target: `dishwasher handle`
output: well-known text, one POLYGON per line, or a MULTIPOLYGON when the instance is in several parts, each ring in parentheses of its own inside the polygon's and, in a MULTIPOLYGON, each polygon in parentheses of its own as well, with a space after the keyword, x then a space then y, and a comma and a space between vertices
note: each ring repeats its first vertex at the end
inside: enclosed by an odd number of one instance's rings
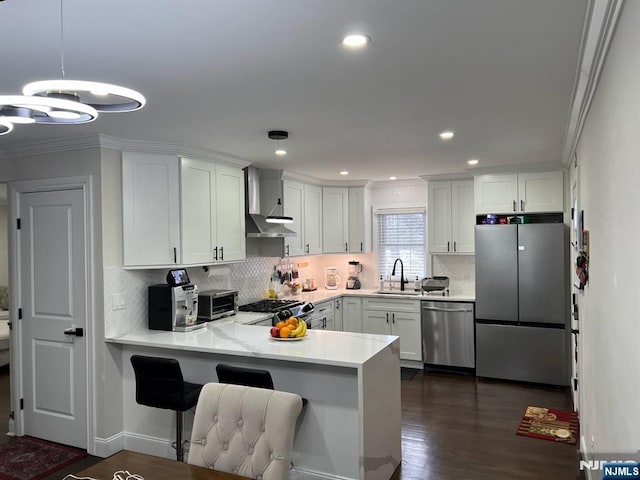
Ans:
POLYGON ((422 308, 423 310, 441 312, 467 313, 469 313, 473 312, 473 308, 445 308, 435 307, 423 306, 422 308))

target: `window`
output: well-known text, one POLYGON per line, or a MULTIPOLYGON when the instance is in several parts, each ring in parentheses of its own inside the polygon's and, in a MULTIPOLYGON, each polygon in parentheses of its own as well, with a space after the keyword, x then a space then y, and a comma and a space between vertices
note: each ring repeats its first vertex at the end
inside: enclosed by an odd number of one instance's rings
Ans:
MULTIPOLYGON (((426 217, 424 209, 386 209, 377 211, 378 223, 378 273, 386 278, 391 274, 394 262, 398 257, 403 261, 405 278, 411 281, 417 276, 422 279, 426 274, 426 240, 425 236, 426 226, 426 217)), ((395 271, 399 281, 399 270, 395 271)))

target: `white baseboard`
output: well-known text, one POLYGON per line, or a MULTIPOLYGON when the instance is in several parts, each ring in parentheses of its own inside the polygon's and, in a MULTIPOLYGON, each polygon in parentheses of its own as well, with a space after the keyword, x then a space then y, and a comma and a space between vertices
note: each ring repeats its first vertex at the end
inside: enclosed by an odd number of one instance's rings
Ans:
POLYGON ((153 437, 129 432, 123 432, 124 444, 124 449, 170 459, 176 459, 176 453, 172 446, 170 441, 162 438, 153 437))
POLYGON ((337 475, 333 475, 322 472, 315 471, 297 467, 294 467, 291 473, 290 480, 357 480, 351 478, 337 475))
POLYGON ((417 361, 405 360, 401 360, 400 363, 402 367, 404 367, 418 369, 422 370, 424 368, 424 364, 421 362, 417 361))
POLYGON ((102 458, 106 458, 124 449, 123 432, 119 433, 107 438, 100 438, 98 437, 94 438, 93 447, 93 451, 89 451, 88 453, 102 458))
MULTIPOLYGON (((586 460, 590 460, 590 455, 588 451, 587 452, 586 441, 584 435, 580 435, 580 454, 582 459, 586 460)), ((587 480, 596 480, 592 475, 592 471, 585 468, 584 473, 585 471, 585 476, 587 480)))

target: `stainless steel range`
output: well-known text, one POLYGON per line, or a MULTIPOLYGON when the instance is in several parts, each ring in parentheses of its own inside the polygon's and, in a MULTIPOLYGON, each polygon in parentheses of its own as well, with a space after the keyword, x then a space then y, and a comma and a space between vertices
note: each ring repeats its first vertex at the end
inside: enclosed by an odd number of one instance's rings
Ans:
POLYGON ((279 320, 283 320, 293 316, 304 319, 308 318, 311 313, 314 309, 314 305, 310 302, 303 302, 295 300, 286 300, 265 299, 239 306, 239 311, 266 313, 273 313, 272 325, 275 325, 279 320))

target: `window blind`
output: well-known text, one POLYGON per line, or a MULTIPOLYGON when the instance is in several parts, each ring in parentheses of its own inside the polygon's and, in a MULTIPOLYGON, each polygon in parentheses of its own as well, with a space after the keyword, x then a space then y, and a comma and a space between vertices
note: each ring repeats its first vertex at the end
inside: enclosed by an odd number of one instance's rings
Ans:
MULTIPOLYGON (((390 213, 378 213, 378 272, 386 279, 391 273, 394 261, 399 258, 403 261, 405 278, 412 282, 417 275, 421 280, 426 274, 426 243, 425 239, 426 219, 424 212, 414 213, 390 213)), ((399 270, 396 271, 397 280, 399 280, 399 270)))

